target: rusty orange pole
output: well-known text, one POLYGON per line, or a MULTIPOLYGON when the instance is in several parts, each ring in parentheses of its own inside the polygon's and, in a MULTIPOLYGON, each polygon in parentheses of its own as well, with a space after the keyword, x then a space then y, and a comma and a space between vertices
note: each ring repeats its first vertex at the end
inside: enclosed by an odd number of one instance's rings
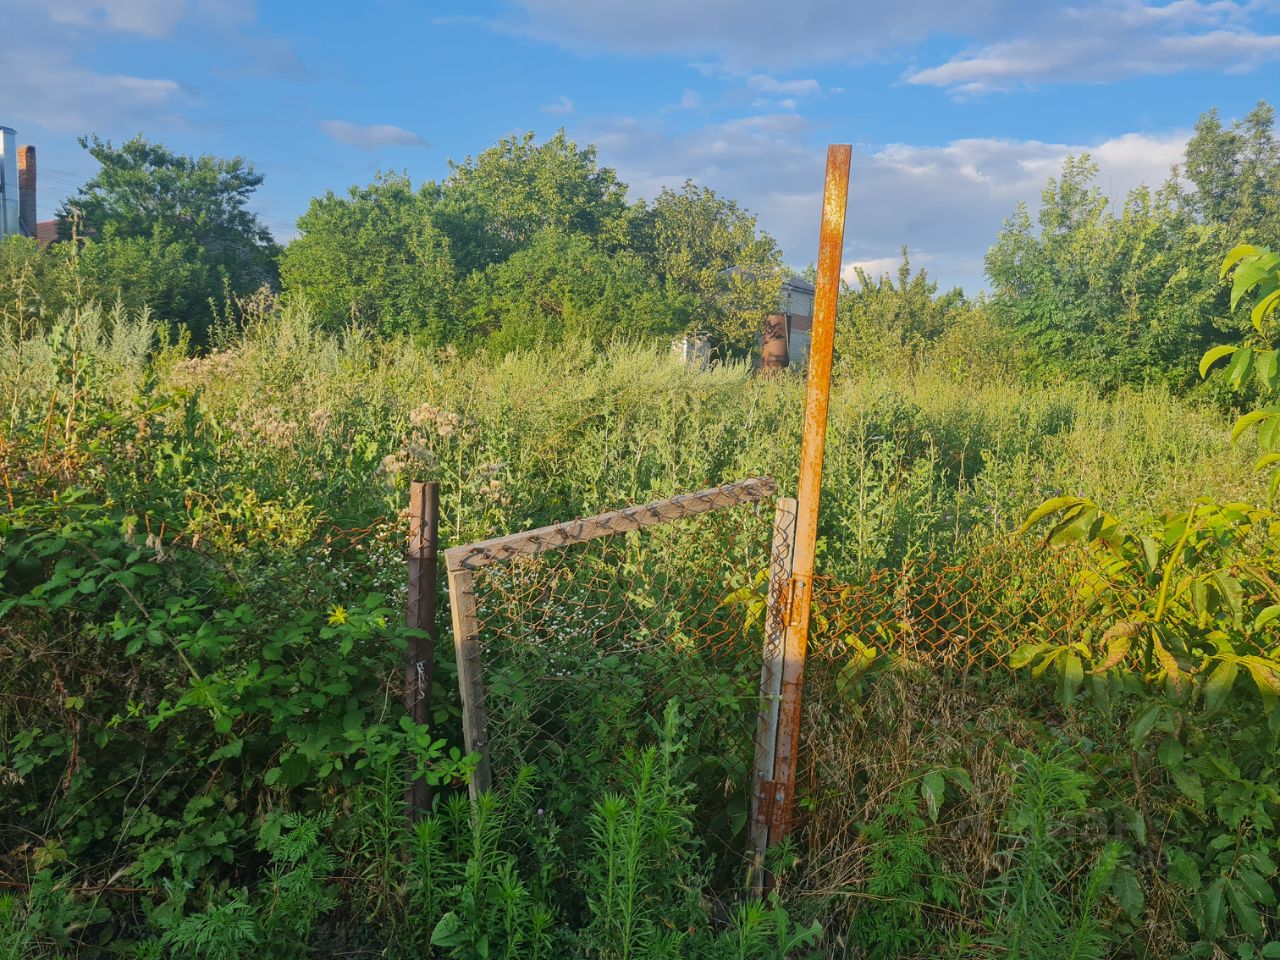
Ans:
POLYGON ((807 384, 805 414, 798 485, 792 576, 784 605, 785 625, 777 752, 775 761, 776 809, 769 842, 781 841, 791 830, 800 735, 805 660, 809 628, 824 451, 827 425, 835 325, 851 158, 851 145, 830 145, 828 149, 807 384))

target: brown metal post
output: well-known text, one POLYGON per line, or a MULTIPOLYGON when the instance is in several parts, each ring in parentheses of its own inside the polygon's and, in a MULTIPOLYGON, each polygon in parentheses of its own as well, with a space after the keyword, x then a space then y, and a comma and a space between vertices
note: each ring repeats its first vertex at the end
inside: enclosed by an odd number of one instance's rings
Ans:
MULTIPOLYGON (((410 532, 408 565, 407 625, 424 632, 424 637, 410 637, 405 658, 404 694, 406 710, 417 725, 429 725, 436 641, 436 607, 438 580, 439 484, 415 482, 410 487, 410 532)), ((411 771, 405 793, 405 803, 410 821, 416 821, 431 802, 430 785, 411 771)))
POLYGON ((786 600, 787 615, 784 636, 781 696, 774 778, 779 792, 778 828, 770 830, 769 842, 776 843, 790 833, 801 728, 802 696, 812 594, 822 473, 828 411, 837 305, 851 157, 851 145, 831 145, 828 149, 807 385, 805 415, 797 497, 797 514, 792 578, 786 600))
POLYGON ((19 145, 18 150, 18 169, 19 227, 21 233, 28 237, 37 237, 37 181, 36 148, 31 145, 19 145))

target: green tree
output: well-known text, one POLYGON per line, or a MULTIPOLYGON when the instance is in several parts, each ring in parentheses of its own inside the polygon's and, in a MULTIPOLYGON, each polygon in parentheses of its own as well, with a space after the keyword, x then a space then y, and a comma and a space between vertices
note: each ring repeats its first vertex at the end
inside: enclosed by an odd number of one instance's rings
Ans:
POLYGON ((591 235, 607 246, 624 240, 627 210, 626 187, 611 168, 599 166, 594 146, 580 148, 561 131, 540 145, 533 133, 505 138, 493 147, 460 163, 450 163, 450 175, 435 189, 437 221, 450 238, 457 266, 465 274, 503 261, 525 245, 542 229, 591 235))
POLYGON ((583 336, 601 343, 615 337, 634 338, 674 333, 688 322, 689 299, 670 295, 649 275, 641 258, 626 250, 608 254, 584 235, 547 230, 536 235, 527 246, 505 261, 471 277, 472 319, 474 333, 485 340, 490 350, 499 353, 583 336))
POLYGON ((766 314, 775 306, 783 278, 781 255, 774 238, 759 228, 755 216, 711 190, 687 181, 680 192, 665 188, 651 204, 638 210, 633 229, 633 247, 671 293, 693 299, 692 325, 717 335, 729 348, 748 350, 759 334, 766 314))
POLYGON ((1194 135, 1188 143, 1181 171, 1187 182, 1180 196, 1182 204, 1200 224, 1222 226, 1230 236, 1274 232, 1280 212, 1280 146, 1274 134, 1275 111, 1263 100, 1245 117, 1226 128, 1215 110, 1208 111, 1197 122, 1194 135))
POLYGON ((986 267, 993 286, 992 313, 1029 346, 1043 369, 1089 380, 1104 386, 1155 380, 1183 389, 1191 386, 1194 360, 1224 332, 1241 332, 1249 320, 1231 309, 1215 267, 1237 237, 1266 240, 1280 228, 1280 166, 1271 107, 1262 102, 1247 117, 1226 128, 1213 110, 1201 117, 1181 163, 1160 189, 1142 186, 1130 192, 1118 212, 1095 184, 1097 169, 1087 156, 1067 158, 1060 178, 1049 180, 1035 221, 1024 205, 1015 211, 987 255, 986 267))
POLYGON ((439 344, 459 335, 453 323, 456 314, 455 273, 448 240, 433 220, 434 186, 428 185, 415 192, 407 175, 381 175, 367 187, 352 187, 344 198, 330 192, 312 201, 307 212, 298 219, 299 236, 286 247, 281 259, 281 280, 287 295, 304 299, 322 321, 332 327, 353 321, 372 326, 386 334, 412 333, 439 344))
POLYGON ((1201 266, 1216 256, 1215 231, 1194 222, 1180 202, 1177 187, 1172 181, 1154 193, 1144 185, 1131 192, 1118 214, 1110 211, 1107 200, 1093 182, 1098 169, 1086 156, 1068 159, 1060 178, 1051 179, 1043 192, 1037 230, 1024 206, 1009 220, 987 257, 987 271, 994 284, 992 308, 997 317, 1031 345, 1042 369, 1063 373, 1109 387, 1155 379, 1182 388, 1192 382, 1186 371, 1215 335, 1213 319, 1221 310, 1218 285, 1201 266))
POLYGON ((100 165, 98 172, 59 211, 61 238, 70 238, 73 221, 79 220, 81 234, 91 239, 88 268, 99 295, 106 299, 120 298, 130 305, 147 304, 162 317, 187 324, 199 338, 204 335, 215 305, 227 295, 243 295, 275 280, 276 247, 267 229, 246 206, 264 179, 243 158, 186 157, 138 136, 117 147, 95 136, 78 141, 100 165))
POLYGON ((855 268, 856 285, 844 287, 838 304, 837 350, 840 355, 864 363, 869 352, 885 351, 896 357, 917 356, 923 348, 943 335, 967 305, 963 293, 958 287, 939 296, 937 283, 929 279, 925 269, 912 274, 908 248, 904 245, 896 279, 885 273, 874 279, 862 268, 855 268))

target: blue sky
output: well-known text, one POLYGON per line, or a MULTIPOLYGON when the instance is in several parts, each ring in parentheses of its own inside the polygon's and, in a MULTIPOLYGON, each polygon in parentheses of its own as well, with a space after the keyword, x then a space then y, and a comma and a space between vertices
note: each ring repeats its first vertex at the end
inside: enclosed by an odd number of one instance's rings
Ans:
POLYGON ((256 206, 276 235, 287 239, 311 196, 369 181, 378 169, 405 170, 417 180, 444 177, 448 161, 478 152, 505 135, 531 130, 544 137, 562 126, 580 143, 591 142, 640 197, 692 177, 753 209, 797 267, 814 259, 825 143, 855 144, 845 261, 886 270, 902 244, 942 283, 981 287, 983 253, 1018 200, 1033 202, 1068 153, 1090 151, 1101 166, 1099 184, 1119 201, 1132 185, 1165 180, 1200 112, 1215 106, 1226 119, 1241 116, 1280 82, 1280 0, 1078 0, 1071 5, 1008 0, 900 0, 893 4, 826 0, 482 0, 472 3, 377 1, 338 4, 234 0, 0 0, 0 120, 38 148, 42 219, 94 168, 74 139, 92 131, 117 142, 140 131, 183 152, 245 155, 267 176, 256 206))

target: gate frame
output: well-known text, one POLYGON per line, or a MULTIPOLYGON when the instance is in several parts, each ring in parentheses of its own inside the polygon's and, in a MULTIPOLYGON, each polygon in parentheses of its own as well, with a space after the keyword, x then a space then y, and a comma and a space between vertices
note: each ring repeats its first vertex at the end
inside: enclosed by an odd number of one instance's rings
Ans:
POLYGON ((768 499, 777 495, 777 482, 768 477, 755 477, 714 488, 593 516, 559 523, 514 534, 450 548, 443 553, 446 566, 462 712, 465 751, 480 758, 468 786, 473 801, 492 787, 485 691, 479 636, 480 628, 474 585, 475 571, 490 565, 568 547, 587 541, 768 499))

